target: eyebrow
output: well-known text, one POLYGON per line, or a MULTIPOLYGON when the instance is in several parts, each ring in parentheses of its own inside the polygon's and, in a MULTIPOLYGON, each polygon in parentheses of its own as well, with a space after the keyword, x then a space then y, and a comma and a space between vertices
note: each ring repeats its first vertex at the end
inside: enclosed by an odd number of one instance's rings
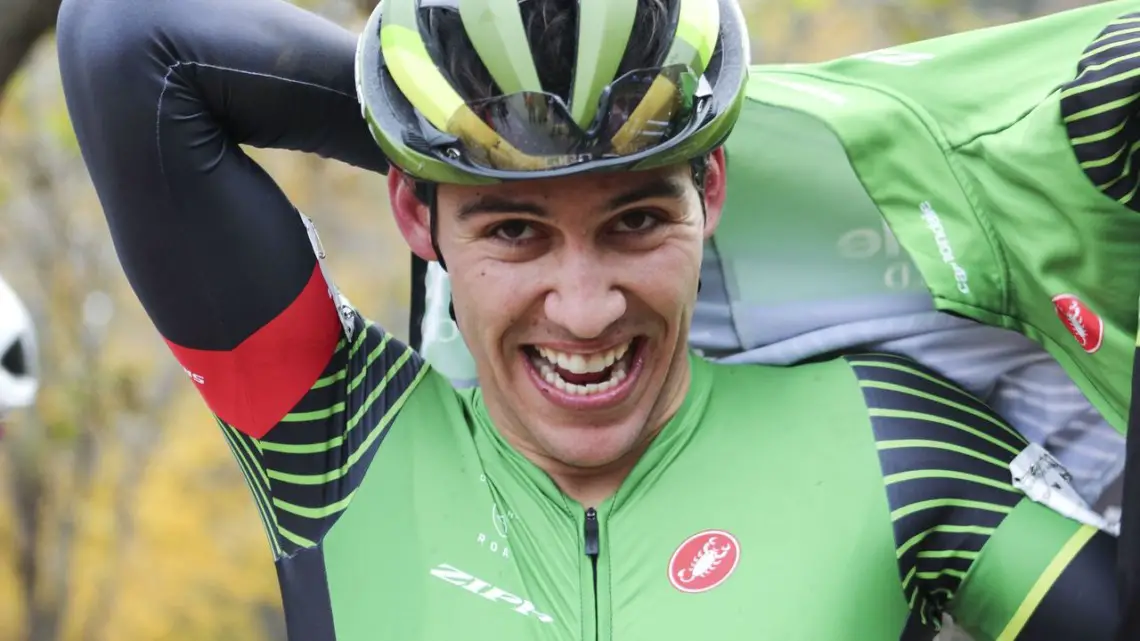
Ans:
MULTIPOLYGON (((611 198, 606 204, 607 209, 617 209, 646 200, 661 199, 680 201, 685 197, 685 188, 679 179, 671 176, 659 178, 611 198)), ((539 217, 549 217, 549 212, 543 207, 533 202, 522 200, 515 200, 487 195, 466 204, 459 209, 458 216, 461 220, 481 214, 527 214, 539 217)))

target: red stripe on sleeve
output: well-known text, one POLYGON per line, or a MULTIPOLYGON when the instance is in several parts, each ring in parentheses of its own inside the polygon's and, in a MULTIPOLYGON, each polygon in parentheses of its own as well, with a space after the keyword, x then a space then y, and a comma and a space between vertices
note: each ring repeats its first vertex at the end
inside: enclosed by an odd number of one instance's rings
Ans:
POLYGON ((209 408, 221 419, 251 437, 260 438, 270 431, 303 397, 324 371, 343 333, 343 328, 318 263, 308 283, 291 305, 231 351, 201 350, 183 347, 167 341, 176 358, 193 381, 209 408))

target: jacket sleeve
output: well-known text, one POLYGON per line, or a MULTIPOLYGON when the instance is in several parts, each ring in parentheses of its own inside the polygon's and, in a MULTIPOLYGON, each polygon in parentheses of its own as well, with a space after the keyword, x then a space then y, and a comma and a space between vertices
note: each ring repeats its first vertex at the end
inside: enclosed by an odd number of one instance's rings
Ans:
POLYGON ((215 414, 244 433, 261 437, 295 405, 327 368, 345 328, 317 259, 306 223, 275 183, 239 146, 246 145, 311 152, 375 171, 387 171, 385 159, 368 132, 355 95, 354 68, 355 39, 348 31, 282 0, 64 0, 59 16, 57 42, 64 93, 79 146, 105 213, 121 264, 144 308, 215 414))

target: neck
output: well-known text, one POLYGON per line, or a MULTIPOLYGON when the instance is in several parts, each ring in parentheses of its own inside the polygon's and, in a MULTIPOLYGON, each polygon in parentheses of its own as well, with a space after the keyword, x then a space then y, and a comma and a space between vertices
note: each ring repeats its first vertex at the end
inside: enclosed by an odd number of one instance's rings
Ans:
MULTIPOLYGON (((595 507, 616 493, 653 441, 682 406, 690 386, 691 376, 687 350, 679 354, 680 361, 674 364, 639 435, 629 448, 611 461, 599 465, 583 466, 569 463, 544 450, 531 436, 528 429, 499 429, 500 434, 512 447, 549 476, 566 496, 586 507, 595 507)), ((510 421, 500 422, 500 418, 506 419, 506 415, 498 414, 492 404, 488 404, 488 410, 495 426, 515 424, 510 421)))
POLYGON ((584 507, 596 507, 616 493, 654 438, 660 431, 660 427, 648 434, 646 439, 635 448, 619 459, 603 466, 586 468, 579 468, 545 457, 528 457, 537 466, 545 471, 566 496, 576 501, 584 507))

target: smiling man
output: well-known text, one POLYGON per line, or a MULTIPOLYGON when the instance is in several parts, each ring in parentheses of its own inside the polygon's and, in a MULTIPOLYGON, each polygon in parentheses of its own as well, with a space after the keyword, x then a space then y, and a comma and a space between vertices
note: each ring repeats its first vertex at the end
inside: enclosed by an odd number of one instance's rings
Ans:
POLYGON ((126 273, 139 298, 216 417, 252 489, 276 562, 292 640, 592 639, 929 639, 946 611, 980 640, 1099 641, 1115 625, 1114 539, 1033 502, 1011 484, 1011 463, 1029 488, 1040 473, 1052 492, 1065 492, 1064 474, 1040 457, 1020 466, 1029 443, 982 404, 937 375, 899 356, 861 355, 790 368, 711 364, 688 349, 688 334, 699 289, 704 244, 720 223, 727 192, 724 144, 745 104, 749 38, 734 0, 383 0, 359 39, 289 4, 272 0, 66 0, 57 37, 65 91, 77 136, 126 273), (239 146, 244 144, 305 150, 387 173, 393 213, 411 251, 448 269, 456 319, 475 363, 480 386, 460 391, 392 335, 361 317, 331 282, 315 229, 239 146))
MULTIPOLYGON (((487 187, 454 187, 439 190, 437 244, 457 282, 455 306, 458 321, 474 352, 485 403, 495 426, 512 446, 551 475, 561 488, 585 504, 597 503, 611 495, 657 433, 680 406, 689 385, 687 331, 698 284, 702 242, 716 225, 723 199, 723 153, 717 152, 709 165, 711 190, 707 214, 689 164, 646 171, 527 181, 487 187)), ((433 254, 431 217, 402 172, 391 172, 390 183, 397 220, 415 252, 433 254)))

